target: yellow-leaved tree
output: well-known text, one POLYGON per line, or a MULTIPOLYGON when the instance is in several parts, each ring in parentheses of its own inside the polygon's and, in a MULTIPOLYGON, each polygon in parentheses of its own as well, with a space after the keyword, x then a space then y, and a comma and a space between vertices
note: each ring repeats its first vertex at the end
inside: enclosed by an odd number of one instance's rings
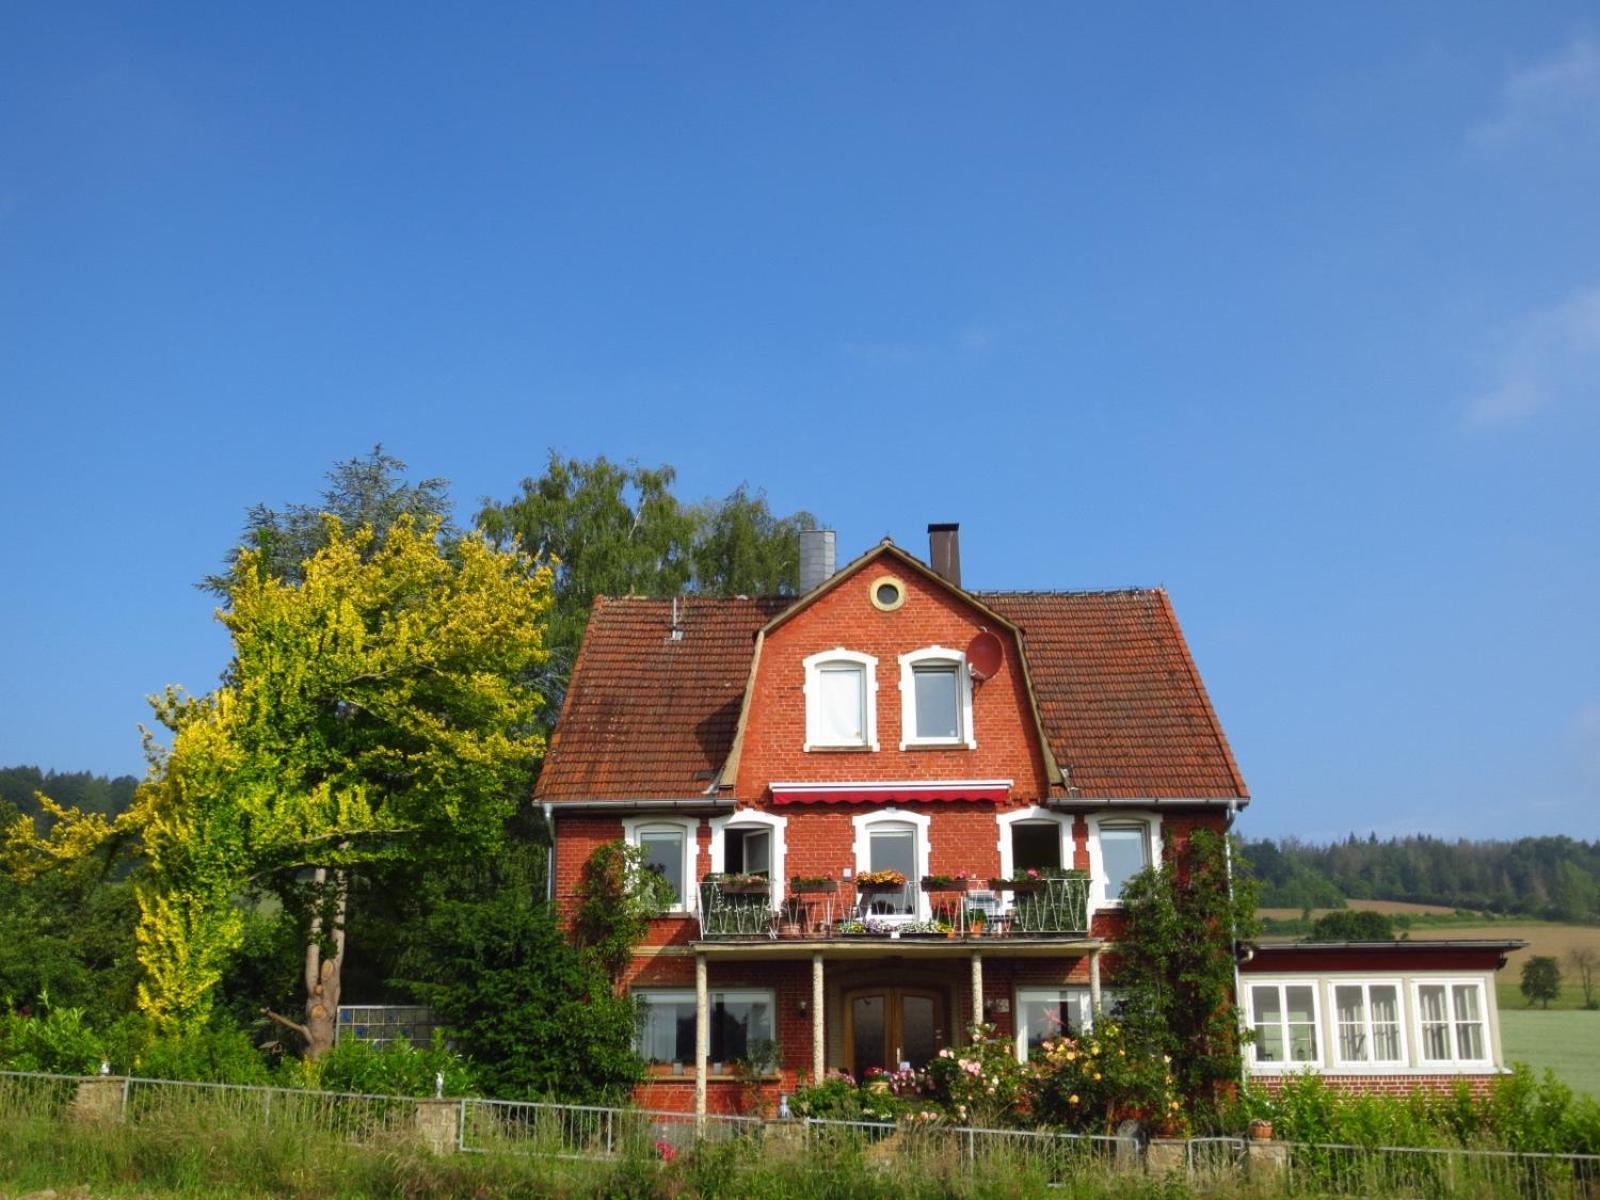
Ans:
POLYGON ((339 995, 348 868, 380 861, 444 862, 491 849, 545 747, 538 720, 542 699, 532 682, 545 656, 544 631, 551 600, 551 573, 516 551, 497 549, 475 534, 445 544, 437 523, 401 516, 379 542, 367 527, 349 534, 330 516, 325 545, 304 562, 301 579, 285 580, 272 571, 263 550, 244 549, 227 577, 221 619, 232 637, 233 656, 218 690, 197 699, 172 688, 151 703, 172 737, 165 749, 146 733, 149 772, 131 807, 116 820, 51 805, 45 834, 24 818, 5 831, 4 852, 11 869, 23 875, 94 856, 113 843, 134 843, 147 863, 139 885, 138 955, 144 970, 140 1004, 160 1029, 183 1031, 206 1021, 216 985, 243 935, 238 895, 259 880, 300 875, 318 898, 305 952, 306 1004, 302 1020, 268 1014, 300 1034, 311 1057, 332 1045, 339 995))

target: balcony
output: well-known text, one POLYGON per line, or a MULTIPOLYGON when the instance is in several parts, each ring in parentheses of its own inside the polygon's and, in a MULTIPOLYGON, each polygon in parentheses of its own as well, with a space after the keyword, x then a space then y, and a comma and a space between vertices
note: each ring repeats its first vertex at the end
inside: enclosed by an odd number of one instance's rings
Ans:
POLYGON ((952 940, 1086 937, 1089 929, 1089 879, 1079 872, 1063 876, 991 881, 934 879, 896 884, 830 884, 828 889, 792 888, 780 911, 774 908, 768 880, 749 876, 708 878, 699 885, 699 920, 701 939, 869 942, 880 940, 952 940), (925 894, 930 920, 922 919, 921 892, 925 894))

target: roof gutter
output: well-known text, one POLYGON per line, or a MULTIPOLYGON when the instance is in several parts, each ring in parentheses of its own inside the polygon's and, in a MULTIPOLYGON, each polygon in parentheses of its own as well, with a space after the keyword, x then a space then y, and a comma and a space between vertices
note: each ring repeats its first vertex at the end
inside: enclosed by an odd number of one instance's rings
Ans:
POLYGON ((1249 797, 1195 797, 1173 798, 1139 797, 1099 797, 1069 796, 1051 798, 1045 807, 1056 810, 1071 811, 1089 808, 1129 808, 1152 809, 1189 808, 1213 808, 1227 810, 1231 815, 1249 805, 1249 797))
POLYGON ((732 811, 738 803, 734 797, 721 797, 703 796, 691 798, 656 798, 561 801, 549 802, 546 807, 555 814, 569 813, 679 811, 694 813, 708 813, 732 811))

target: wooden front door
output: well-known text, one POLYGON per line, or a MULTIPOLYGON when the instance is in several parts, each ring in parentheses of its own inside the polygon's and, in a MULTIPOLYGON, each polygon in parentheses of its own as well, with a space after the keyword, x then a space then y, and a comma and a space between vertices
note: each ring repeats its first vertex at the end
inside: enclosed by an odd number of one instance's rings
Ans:
POLYGON ((847 992, 844 997, 845 1037, 850 1073, 859 1079, 872 1067, 893 1071, 907 1061, 913 1068, 922 1069, 947 1042, 946 1000, 941 992, 929 988, 862 988, 847 992))

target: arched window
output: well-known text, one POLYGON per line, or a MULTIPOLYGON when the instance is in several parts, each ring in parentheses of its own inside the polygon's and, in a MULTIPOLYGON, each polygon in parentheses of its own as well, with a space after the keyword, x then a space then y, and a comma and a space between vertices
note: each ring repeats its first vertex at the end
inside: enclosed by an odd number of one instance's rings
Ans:
POLYGON ((804 660, 807 722, 804 750, 860 748, 878 749, 876 722, 876 658, 841 648, 812 655, 804 660))
POLYGON ((927 918, 925 894, 920 890, 920 878, 927 874, 929 849, 928 835, 931 819, 928 815, 888 808, 854 817, 856 871, 858 875, 870 871, 894 870, 905 876, 907 883, 901 893, 880 893, 874 896, 875 916, 927 918))
POLYGON ((784 836, 787 818, 749 808, 726 816, 713 818, 711 822, 710 870, 714 873, 733 873, 764 876, 771 881, 770 899, 775 908, 784 897, 786 845, 784 836))
POLYGON ((900 656, 902 715, 901 749, 923 746, 976 746, 973 727, 971 678, 962 652, 935 645, 900 656))

